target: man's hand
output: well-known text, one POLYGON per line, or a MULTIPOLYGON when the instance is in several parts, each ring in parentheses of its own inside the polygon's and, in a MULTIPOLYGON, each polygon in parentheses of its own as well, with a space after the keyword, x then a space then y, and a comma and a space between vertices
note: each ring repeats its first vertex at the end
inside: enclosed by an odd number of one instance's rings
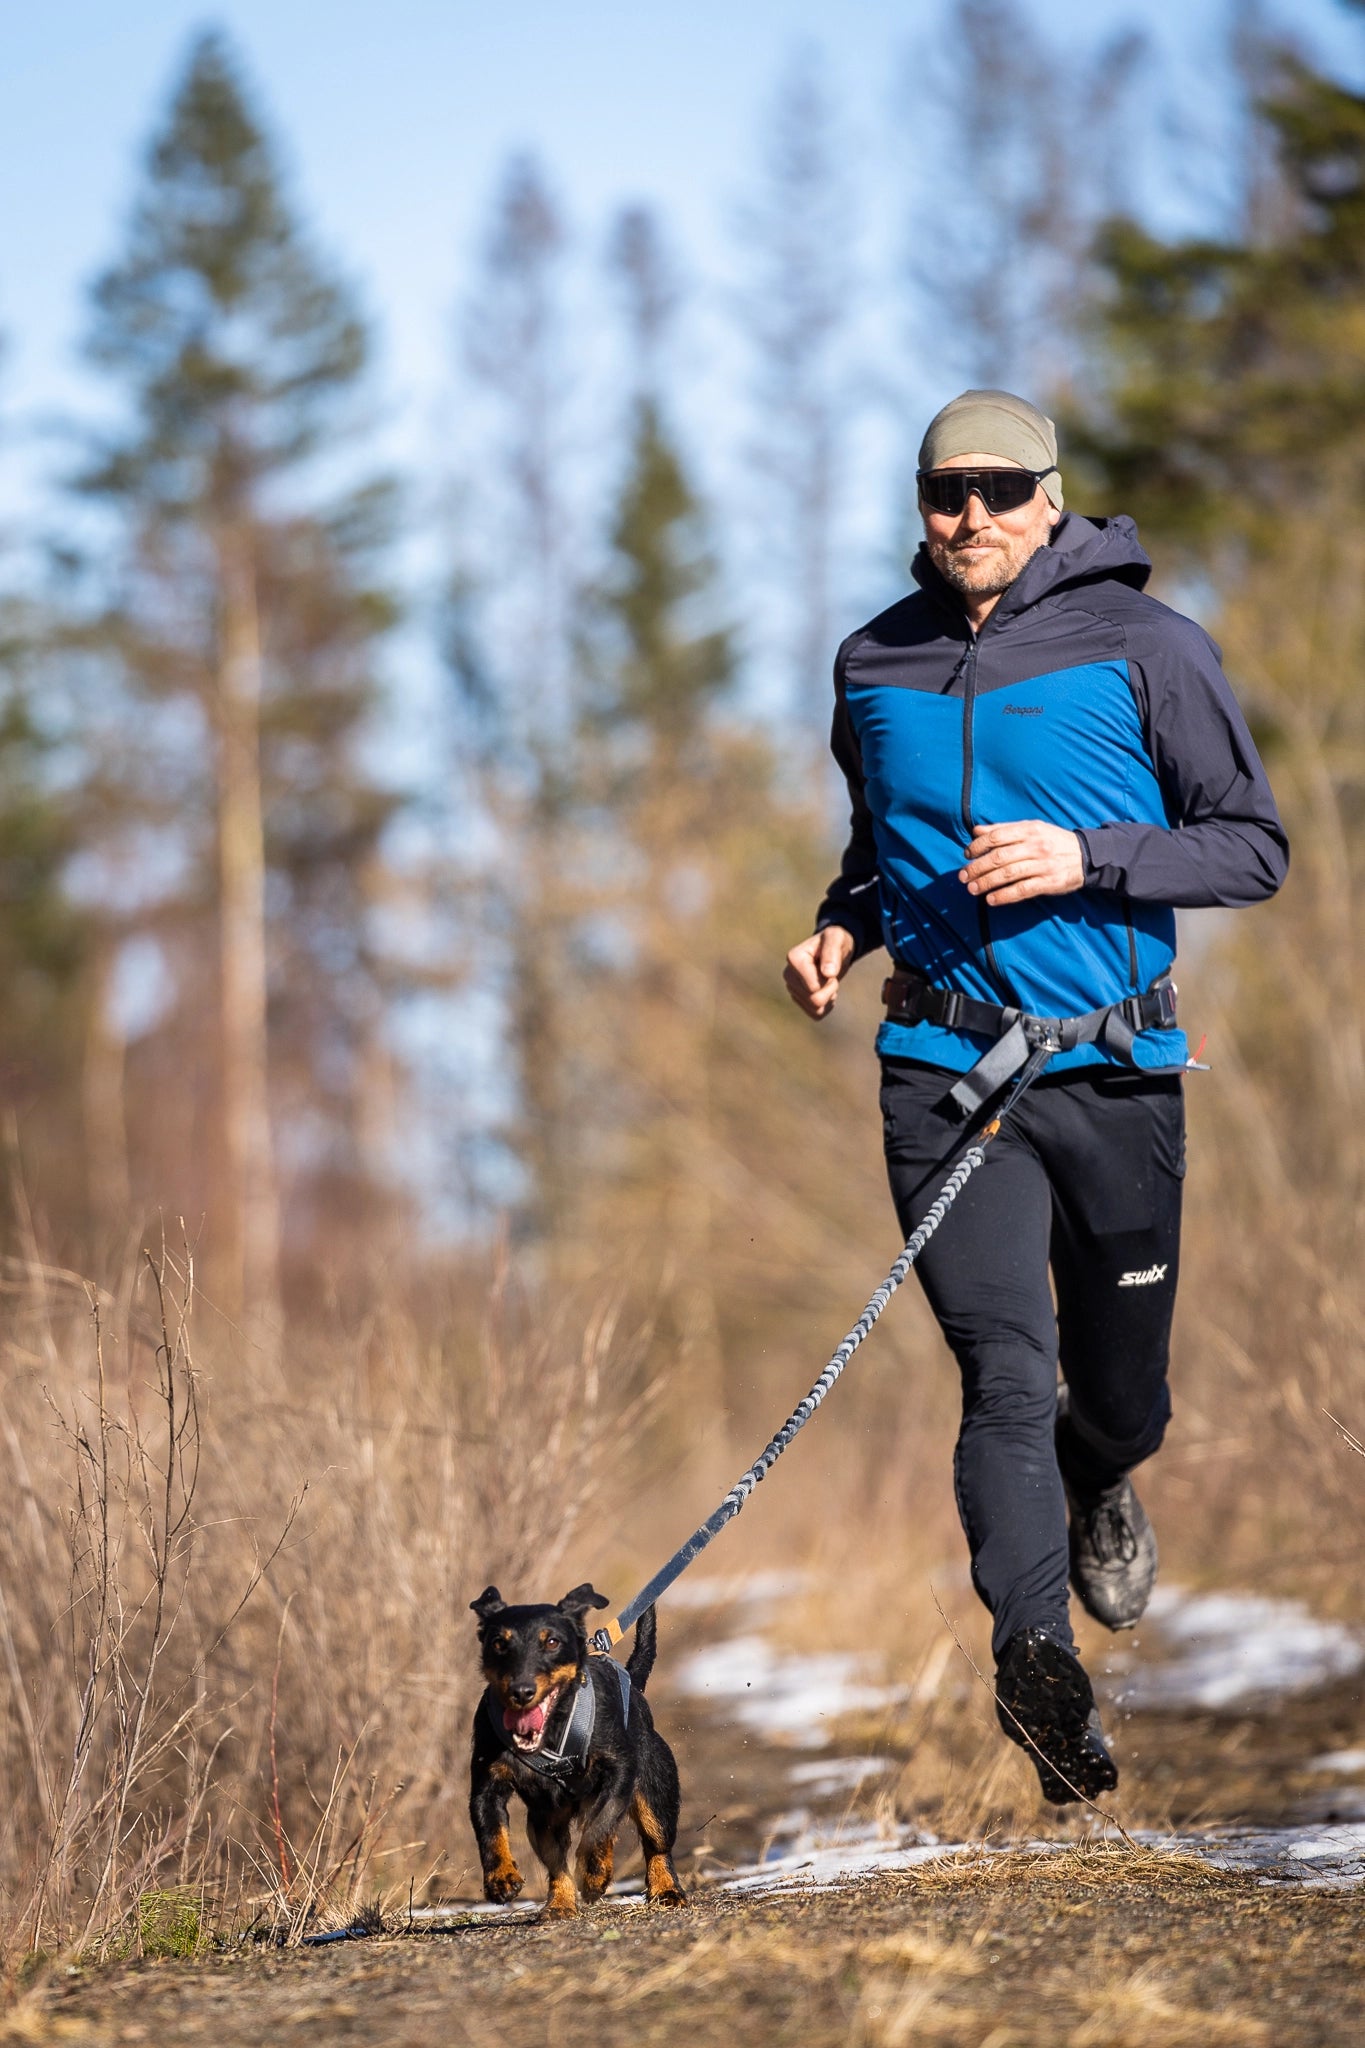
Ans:
POLYGON ((958 873, 972 895, 984 896, 988 905, 1005 905, 1036 897, 1069 893, 1083 887, 1084 871, 1081 843, 1075 833, 1035 819, 979 828, 967 849, 967 864, 958 873))
POLYGON ((839 983, 851 963, 856 941, 846 929, 833 924, 793 947, 787 957, 784 980, 792 999, 810 1016, 819 1020, 827 1015, 837 999, 839 983))

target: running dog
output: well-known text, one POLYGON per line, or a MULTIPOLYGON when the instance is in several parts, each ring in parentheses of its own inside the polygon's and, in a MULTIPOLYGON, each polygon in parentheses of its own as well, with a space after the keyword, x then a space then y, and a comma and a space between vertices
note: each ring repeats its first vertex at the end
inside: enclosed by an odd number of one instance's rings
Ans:
POLYGON ((628 1814, 638 1834, 645 1859, 646 1898, 662 1906, 687 1903, 672 1861, 680 1804, 679 1779, 672 1751, 656 1730, 643 1692, 657 1653, 655 1607, 640 1615, 628 1663, 589 1652, 584 1615, 610 1603, 589 1584, 582 1584, 554 1605, 508 1605, 493 1585, 470 1604, 477 1616, 485 1691, 474 1718, 470 1809, 488 1900, 503 1904, 517 1897, 525 1882, 512 1854, 507 1825, 509 1797, 515 1791, 526 1804, 529 1840, 550 1875, 545 1917, 569 1916, 600 1899, 611 1882, 616 1835, 628 1814), (570 1868, 570 1829, 579 1829, 575 1861, 570 1868))

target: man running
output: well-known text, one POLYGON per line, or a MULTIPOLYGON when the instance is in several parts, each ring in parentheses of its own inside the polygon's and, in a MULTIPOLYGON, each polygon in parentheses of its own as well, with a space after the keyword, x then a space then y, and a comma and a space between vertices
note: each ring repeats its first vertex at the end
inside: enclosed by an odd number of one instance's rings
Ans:
POLYGON ((978 1592, 994 1617, 997 1709, 1004 1732, 1028 1747, 1049 1801, 1098 1796, 1118 1781, 1069 1624, 1068 1576, 1087 1612, 1114 1630, 1133 1626, 1146 1607, 1157 1571, 1157 1543, 1128 1474, 1160 1446, 1169 1416, 1168 1347, 1178 1269, 1187 1043, 1174 1018, 1175 907, 1250 904, 1272 896, 1287 872, 1288 846, 1257 752, 1205 632, 1143 593, 1151 567, 1130 520, 1065 513, 1054 424, 1028 402, 1001 391, 967 391, 934 417, 921 447, 918 483, 925 538, 912 566, 918 590, 851 635, 837 653, 833 748, 852 795, 851 839, 810 937, 789 952, 785 982, 811 1017, 827 1015, 852 961, 885 943, 893 963, 879 1038, 886 1159, 902 1232, 908 1236, 941 1186, 944 1164, 1022 1066, 1030 1044, 1019 1018, 1064 1020, 1056 1050, 918 1262, 919 1279, 961 1370, 964 1414, 954 1462, 956 1494, 978 1592))

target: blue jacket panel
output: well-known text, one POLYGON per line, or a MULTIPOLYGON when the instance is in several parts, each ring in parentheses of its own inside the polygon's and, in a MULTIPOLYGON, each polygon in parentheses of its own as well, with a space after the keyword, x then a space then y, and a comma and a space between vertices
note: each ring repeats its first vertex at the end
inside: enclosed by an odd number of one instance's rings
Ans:
MULTIPOLYGON (((922 589, 850 637, 837 659, 834 750, 848 779, 853 806, 851 841, 817 921, 847 926, 863 952, 880 943, 939 987, 1046 1015, 1078 1015, 1147 988, 1174 960, 1176 905, 1247 902, 1272 894, 1285 873, 1288 848, 1259 759, 1206 634, 1141 592, 1150 567, 1128 519, 1096 523, 1067 514, 974 637, 958 600, 921 550, 914 571, 922 589), (1078 832, 1086 883, 1078 893, 990 908, 957 880, 975 827, 1036 817, 1078 832)), ((986 1048, 981 1038, 928 1025, 883 1024, 880 1052, 965 1071, 986 1048)), ((1144 1067, 1171 1067, 1187 1057, 1182 1033, 1140 1033, 1133 1054, 1144 1067)), ((1053 1068, 1114 1063, 1108 1050, 1090 1044, 1054 1058, 1053 1068)))

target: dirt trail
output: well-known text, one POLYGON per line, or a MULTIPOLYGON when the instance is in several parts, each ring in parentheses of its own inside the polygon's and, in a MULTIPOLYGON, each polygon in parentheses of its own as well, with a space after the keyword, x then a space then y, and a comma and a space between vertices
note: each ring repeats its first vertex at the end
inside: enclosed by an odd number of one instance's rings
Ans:
MULTIPOLYGON (((658 1713, 679 1753, 687 1795, 679 1863, 695 1894, 689 1912, 668 1914, 622 1899, 567 1925, 541 1926, 525 1916, 299 1952, 247 1950, 197 1964, 138 1964, 71 1976, 11 2022, 11 2039, 250 2048, 275 2039, 411 2048, 523 2041, 633 2048, 644 2042, 853 2044, 962 2043, 977 2048, 1109 2048, 1166 2043, 1336 2044, 1365 2036, 1365 1973, 1358 1968, 1361 1894, 1272 1884, 1256 1873, 1213 1871, 1192 1859, 1082 1844, 1042 1856, 975 1857, 821 1890, 746 1897, 717 1889, 727 1870, 759 1859, 795 1802, 790 1769, 813 1751, 769 1746, 726 1713, 659 1690, 658 1713)), ((1114 1721, 1130 1824, 1156 1827, 1362 1816, 1361 1791, 1308 1768, 1316 1756, 1365 1746, 1365 1710, 1356 1678, 1258 1711, 1136 1714, 1114 1721)), ((851 1794, 804 1801, 829 1819, 888 1814, 893 1772, 851 1794)), ((1050 1825, 1052 1835, 1080 1835, 1093 1825, 1085 1816, 1050 1825)), ((867 1748, 867 1726, 848 1728, 844 1750, 867 1748)), ((470 1869, 451 1889, 473 1899, 470 1869)))
POLYGON ((879 2048, 922 2042, 1090 2048, 1201 2042, 1340 2044, 1365 2032, 1365 1977, 1358 1965, 1360 1902, 1353 1894, 1268 1891, 1253 1879, 1209 1873, 1174 1862, 1071 1851, 1039 1863, 1007 1858, 965 1873, 884 1878, 813 1896, 755 1901, 711 1894, 684 1914, 609 1905, 571 1925, 487 1924, 455 1934, 386 1939, 342 1948, 235 1956, 197 1967, 148 1965, 71 1983, 22 2037, 33 2041, 251 2047, 274 2041, 357 2042, 372 2048, 503 2048, 507 2041, 628 2048, 651 2042, 731 2048, 735 2041, 867 2044, 879 2048))

